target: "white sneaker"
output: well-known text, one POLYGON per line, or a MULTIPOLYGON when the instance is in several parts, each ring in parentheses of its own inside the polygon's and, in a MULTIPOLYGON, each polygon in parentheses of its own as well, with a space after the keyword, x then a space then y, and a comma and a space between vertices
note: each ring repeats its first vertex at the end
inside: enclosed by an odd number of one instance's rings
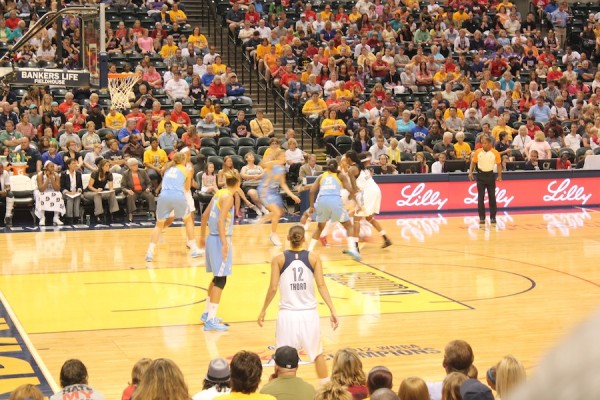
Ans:
POLYGON ((266 215, 270 212, 263 206, 261 206, 261 210, 264 216, 265 215, 266 215))
POLYGON ((273 244, 273 245, 278 247, 282 246, 282 244, 277 234, 273 233, 270 234, 270 239, 273 244))
POLYGON ((192 258, 196 258, 200 257, 204 255, 204 250, 199 248, 198 248, 194 250, 190 254, 192 258))
POLYGON ((61 218, 55 217, 53 219, 53 223, 56 225, 61 226, 65 224, 59 219, 61 218))
POLYGON ((45 217, 41 218, 39 220, 39 226, 45 226, 45 217))

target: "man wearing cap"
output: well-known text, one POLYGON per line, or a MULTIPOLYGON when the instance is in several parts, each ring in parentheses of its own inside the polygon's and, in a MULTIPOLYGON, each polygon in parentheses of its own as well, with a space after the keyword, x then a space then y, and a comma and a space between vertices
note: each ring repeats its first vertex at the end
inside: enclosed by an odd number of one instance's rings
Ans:
POLYGON ((87 116, 86 118, 86 122, 90 122, 90 121, 94 123, 96 129, 100 129, 105 127, 106 125, 106 121, 105 117, 102 113, 102 108, 97 104, 90 108, 90 112, 87 116))
POLYGON ((211 400, 215 397, 230 393, 230 369, 226 360, 221 358, 217 358, 210 361, 207 373, 203 385, 203 390, 192 397, 192 400, 211 400))
POLYGON ((137 210, 136 201, 141 198, 147 202, 149 212, 153 215, 155 214, 156 206, 155 198, 151 191, 152 186, 151 181, 145 170, 139 168, 138 160, 135 158, 129 158, 127 161, 128 169, 123 175, 121 185, 126 197, 128 221, 132 223, 133 213, 137 210))
POLYGON ((271 376, 271 380, 259 391, 264 394, 269 394, 273 396, 278 400, 312 400, 315 394, 315 390, 313 386, 297 376, 299 357, 297 350, 289 346, 283 346, 277 349, 273 358, 275 362, 274 372, 271 376))

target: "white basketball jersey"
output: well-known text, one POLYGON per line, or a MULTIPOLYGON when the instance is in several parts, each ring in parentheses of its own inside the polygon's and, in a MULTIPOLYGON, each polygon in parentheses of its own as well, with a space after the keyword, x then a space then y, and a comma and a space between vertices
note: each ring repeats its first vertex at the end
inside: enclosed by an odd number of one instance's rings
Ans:
POLYGON ((317 305, 315 293, 313 268, 310 264, 309 257, 309 252, 304 250, 298 252, 289 250, 284 252, 285 260, 284 265, 280 272, 279 290, 280 292, 280 302, 279 307, 283 310, 292 310, 297 311, 315 309, 317 305))

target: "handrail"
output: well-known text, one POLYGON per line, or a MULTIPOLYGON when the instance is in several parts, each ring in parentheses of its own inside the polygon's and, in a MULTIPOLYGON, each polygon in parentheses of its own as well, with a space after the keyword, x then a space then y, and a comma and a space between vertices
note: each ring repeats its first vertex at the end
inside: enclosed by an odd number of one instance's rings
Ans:
POLYGON ((286 128, 286 123, 289 119, 292 124, 292 129, 296 129, 296 123, 300 121, 300 137, 301 147, 304 148, 304 143, 305 137, 310 139, 310 144, 311 152, 314 152, 314 146, 315 138, 312 133, 315 128, 314 124, 302 115, 300 111, 289 102, 285 98, 277 89, 269 87, 264 75, 260 73, 254 61, 246 52, 242 51, 241 45, 231 33, 227 27, 224 28, 222 22, 226 15, 219 15, 214 0, 204 0, 208 10, 207 14, 209 22, 209 32, 211 22, 213 25, 213 32, 215 40, 219 40, 221 49, 223 50, 223 31, 225 30, 227 34, 227 41, 234 46, 227 46, 228 58, 230 59, 232 47, 234 52, 233 58, 236 65, 238 60, 238 51, 241 55, 242 81, 243 84, 246 70, 248 72, 250 92, 252 91, 253 85, 256 84, 258 101, 260 102, 261 98, 261 91, 264 91, 265 102, 264 103, 265 111, 269 113, 269 97, 273 98, 273 104, 274 122, 277 123, 277 119, 278 109, 282 114, 284 131, 286 128))

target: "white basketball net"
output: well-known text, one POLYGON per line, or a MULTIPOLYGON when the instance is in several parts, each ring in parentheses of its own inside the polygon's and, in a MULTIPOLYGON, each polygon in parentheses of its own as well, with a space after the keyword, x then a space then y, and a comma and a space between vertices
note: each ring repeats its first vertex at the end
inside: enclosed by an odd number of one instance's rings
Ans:
POLYGON ((111 98, 111 106, 120 109, 130 109, 130 94, 132 94, 132 90, 139 78, 139 74, 132 74, 127 76, 114 78, 115 77, 108 77, 108 87, 111 98))

